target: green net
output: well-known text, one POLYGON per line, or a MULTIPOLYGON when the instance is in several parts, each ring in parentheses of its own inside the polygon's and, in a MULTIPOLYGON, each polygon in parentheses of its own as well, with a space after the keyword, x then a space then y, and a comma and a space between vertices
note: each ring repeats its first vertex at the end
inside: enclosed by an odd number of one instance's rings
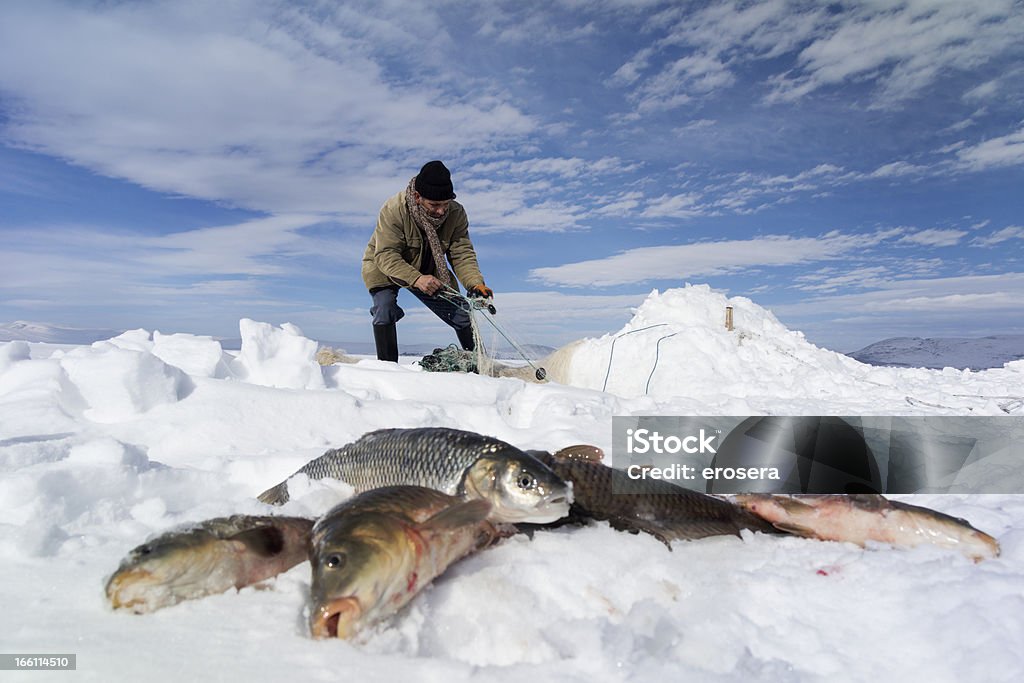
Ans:
POLYGON ((451 372, 478 373, 476 352, 463 350, 454 345, 443 348, 435 348, 432 353, 424 356, 418 363, 426 372, 451 372))

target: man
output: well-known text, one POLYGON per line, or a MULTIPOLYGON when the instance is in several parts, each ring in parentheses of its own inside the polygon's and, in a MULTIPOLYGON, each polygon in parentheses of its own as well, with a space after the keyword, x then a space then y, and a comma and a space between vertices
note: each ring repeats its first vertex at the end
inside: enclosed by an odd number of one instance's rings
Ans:
POLYGON ((396 324, 405 314, 396 299, 401 286, 407 288, 444 322, 454 328, 463 349, 473 350, 474 344, 469 313, 458 305, 438 295, 448 287, 457 290, 457 284, 445 261, 447 256, 457 276, 471 296, 492 297, 493 291, 485 285, 468 232, 468 219, 463 206, 456 202, 450 172, 441 161, 429 161, 403 190, 386 201, 381 209, 375 231, 370 239, 362 260, 362 276, 372 298, 373 331, 378 360, 398 361, 398 350, 396 324))

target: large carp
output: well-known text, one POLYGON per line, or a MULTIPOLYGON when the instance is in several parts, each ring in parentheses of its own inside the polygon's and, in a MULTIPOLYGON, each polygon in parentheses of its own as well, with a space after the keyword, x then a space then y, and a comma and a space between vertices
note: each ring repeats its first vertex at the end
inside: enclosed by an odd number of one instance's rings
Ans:
POLYGON ((483 500, 466 500, 423 487, 395 486, 368 491, 335 507, 319 520, 314 527, 310 560, 312 567, 310 630, 315 638, 350 638, 394 614, 458 559, 489 544, 500 535, 498 529, 487 520, 491 505, 483 500))

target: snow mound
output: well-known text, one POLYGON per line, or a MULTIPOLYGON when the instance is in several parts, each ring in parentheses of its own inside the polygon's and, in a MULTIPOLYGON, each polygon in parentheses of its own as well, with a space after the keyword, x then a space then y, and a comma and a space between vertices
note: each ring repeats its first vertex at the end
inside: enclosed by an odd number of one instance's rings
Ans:
POLYGON ((705 285, 688 285, 684 288, 652 292, 621 331, 594 339, 585 339, 563 348, 545 360, 551 377, 564 384, 604 391, 623 397, 651 397, 660 401, 693 400, 693 414, 805 414, 810 400, 816 414, 913 414, 923 407, 954 411, 966 408, 985 414, 1007 413, 1006 398, 1021 394, 1010 374, 999 370, 981 372, 874 367, 809 343, 802 334, 785 328, 772 313, 744 297, 727 297, 705 285), (936 391, 948 391, 941 403, 919 397, 935 395, 936 391), (726 329, 726 307, 732 307, 733 330, 726 329))
POLYGON ((608 391, 623 396, 671 396, 681 391, 698 392, 714 391, 740 398, 750 395, 752 386, 787 395, 800 393, 808 377, 829 378, 828 384, 839 384, 860 365, 846 356, 816 347, 805 340, 802 333, 790 331, 769 311, 742 297, 729 298, 705 285, 689 286, 660 293, 654 290, 637 310, 629 323, 616 333, 584 341, 574 354, 566 383, 608 391), (725 324, 727 306, 732 308, 734 330, 728 330, 725 324))
POLYGON ((98 342, 89 347, 74 349, 61 359, 60 364, 89 407, 85 411, 86 417, 97 422, 117 422, 146 412, 159 405, 176 402, 188 394, 192 385, 186 374, 179 369, 165 363, 144 348, 152 342, 144 342, 139 334, 126 333, 130 338, 122 339, 125 335, 106 342, 98 342))
POLYGON ((195 377, 225 378, 230 376, 229 365, 233 358, 225 353, 220 343, 211 337, 176 333, 168 335, 154 332, 152 353, 166 363, 180 369, 187 374, 195 377))
POLYGON ((240 322, 241 348, 239 356, 232 362, 231 369, 236 377, 253 384, 271 387, 295 389, 324 389, 325 385, 321 368, 316 359, 318 343, 305 337, 297 326, 286 322, 279 329, 269 324, 242 318, 240 322))

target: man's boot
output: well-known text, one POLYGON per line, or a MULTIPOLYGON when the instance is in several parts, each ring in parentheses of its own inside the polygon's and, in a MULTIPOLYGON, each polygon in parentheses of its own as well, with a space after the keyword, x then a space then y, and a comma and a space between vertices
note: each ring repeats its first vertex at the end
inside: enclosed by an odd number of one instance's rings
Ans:
POLYGON ((455 330, 459 341, 463 349, 469 351, 473 351, 475 348, 475 342, 473 332, 472 326, 455 330))
POLYGON ((383 325, 373 325, 374 338, 378 360, 397 362, 399 355, 396 325, 392 323, 383 325))

